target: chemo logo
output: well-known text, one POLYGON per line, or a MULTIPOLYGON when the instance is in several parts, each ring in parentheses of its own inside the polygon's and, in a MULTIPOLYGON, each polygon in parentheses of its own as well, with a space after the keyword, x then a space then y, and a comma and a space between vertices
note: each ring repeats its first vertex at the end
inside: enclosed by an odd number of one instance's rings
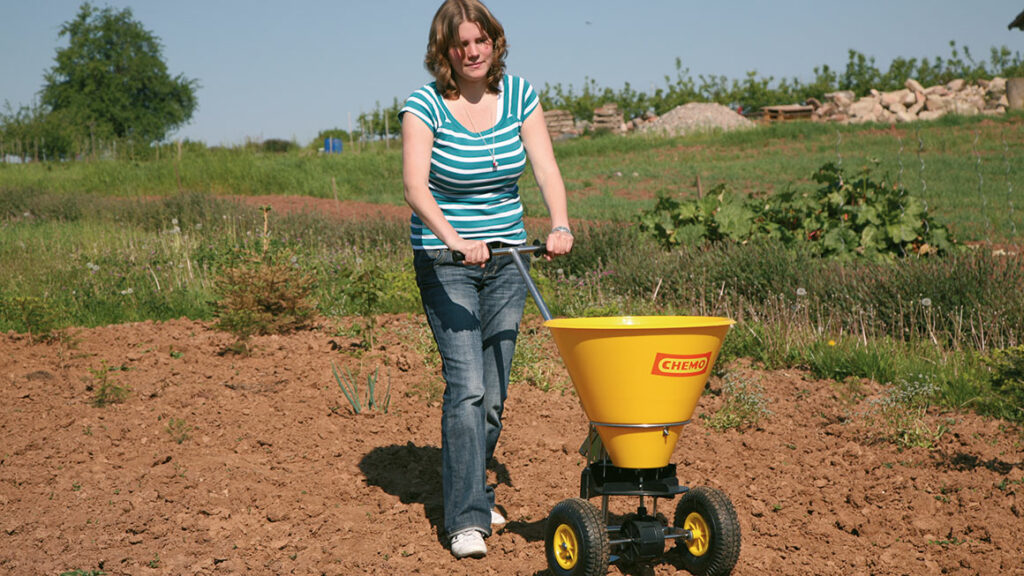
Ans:
POLYGON ((703 354, 689 355, 679 355, 660 353, 657 352, 651 374, 656 375, 675 377, 686 377, 699 375, 706 372, 710 363, 711 352, 703 354))

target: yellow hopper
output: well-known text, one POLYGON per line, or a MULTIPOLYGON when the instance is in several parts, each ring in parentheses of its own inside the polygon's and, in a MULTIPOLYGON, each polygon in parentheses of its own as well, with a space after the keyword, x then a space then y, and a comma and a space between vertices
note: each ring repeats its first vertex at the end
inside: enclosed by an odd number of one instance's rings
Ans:
POLYGON ((690 420, 728 330, 734 322, 728 318, 687 316, 624 317, 553 319, 545 323, 550 330, 569 373, 586 414, 597 431, 613 465, 624 468, 659 468, 667 465, 682 428, 690 420))

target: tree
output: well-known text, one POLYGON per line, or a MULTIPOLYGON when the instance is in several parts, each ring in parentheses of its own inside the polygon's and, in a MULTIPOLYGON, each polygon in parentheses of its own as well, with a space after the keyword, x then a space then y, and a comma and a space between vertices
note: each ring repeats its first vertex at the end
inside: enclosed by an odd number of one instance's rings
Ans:
POLYGON ((41 93, 41 103, 60 119, 72 132, 92 138, 109 138, 124 139, 146 144, 161 140, 170 132, 189 121, 197 106, 195 93, 198 83, 181 75, 171 77, 162 58, 160 41, 132 17, 131 9, 115 10, 109 7, 98 10, 87 2, 81 5, 77 17, 61 26, 60 37, 67 36, 70 42, 66 48, 58 49, 54 66, 45 75, 45 85, 41 93))

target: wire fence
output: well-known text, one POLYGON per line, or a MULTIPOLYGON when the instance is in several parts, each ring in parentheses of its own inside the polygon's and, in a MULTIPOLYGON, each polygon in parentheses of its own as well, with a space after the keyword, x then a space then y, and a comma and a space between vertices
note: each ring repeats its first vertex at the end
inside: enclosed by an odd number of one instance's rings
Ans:
MULTIPOLYGON (((1024 200, 1021 196, 1024 184, 1024 127, 1020 124, 1005 126, 997 133, 992 130, 955 130, 939 139, 933 131, 927 139, 918 123, 904 130, 890 130, 893 136, 891 150, 884 152, 878 163, 893 174, 892 183, 904 194, 916 196, 930 213, 940 214, 973 243, 991 244, 999 251, 1013 245, 1017 250, 1024 248, 1024 239, 1019 231, 1024 230, 1024 214, 1015 207, 1024 200)), ((845 141, 843 132, 837 128, 834 141, 835 161, 839 167, 863 152, 845 141)))

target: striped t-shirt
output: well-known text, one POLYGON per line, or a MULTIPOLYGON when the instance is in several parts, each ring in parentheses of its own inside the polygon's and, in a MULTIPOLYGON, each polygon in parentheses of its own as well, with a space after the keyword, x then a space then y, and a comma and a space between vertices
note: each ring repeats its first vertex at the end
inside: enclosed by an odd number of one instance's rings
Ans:
MULTIPOLYGON (((428 185, 431 192, 448 221, 463 238, 488 242, 499 241, 511 244, 523 244, 527 240, 523 221, 523 210, 518 191, 518 180, 524 171, 526 156, 520 137, 521 124, 537 107, 539 100, 531 85, 522 78, 505 75, 496 111, 497 122, 493 128, 478 133, 458 123, 436 87, 436 83, 427 84, 410 95, 400 112, 400 119, 408 112, 421 119, 432 131, 434 136, 428 185)), ((414 212, 411 218, 411 242, 414 249, 440 249, 446 247, 414 212)))

